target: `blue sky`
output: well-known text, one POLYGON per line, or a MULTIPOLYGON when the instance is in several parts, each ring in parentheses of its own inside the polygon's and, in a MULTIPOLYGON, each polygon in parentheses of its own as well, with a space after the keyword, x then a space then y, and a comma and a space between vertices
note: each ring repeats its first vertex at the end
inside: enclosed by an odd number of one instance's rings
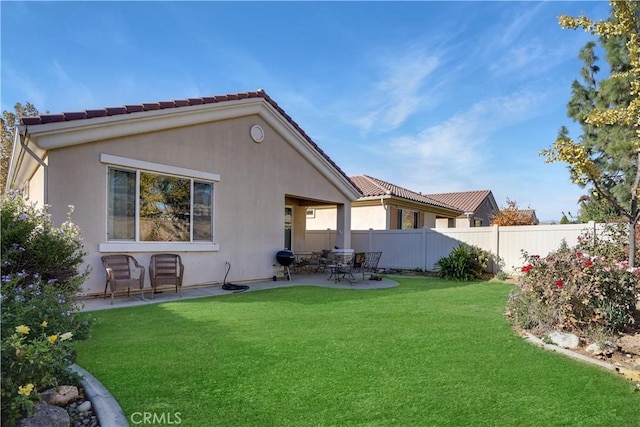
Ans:
POLYGON ((561 30, 556 17, 563 13, 601 19, 610 14, 607 1, 338 2, 1 2, 1 110, 13 110, 14 103, 30 101, 41 111, 54 113, 264 89, 348 175, 366 174, 424 193, 491 189, 500 207, 506 204, 507 197, 535 210, 541 220, 559 220, 563 212, 577 212, 577 199, 585 191, 570 183, 564 164, 545 164, 538 152, 552 144, 561 125, 567 125, 575 138, 581 133, 565 114, 571 84, 579 75, 578 50, 592 37, 583 31, 561 30))

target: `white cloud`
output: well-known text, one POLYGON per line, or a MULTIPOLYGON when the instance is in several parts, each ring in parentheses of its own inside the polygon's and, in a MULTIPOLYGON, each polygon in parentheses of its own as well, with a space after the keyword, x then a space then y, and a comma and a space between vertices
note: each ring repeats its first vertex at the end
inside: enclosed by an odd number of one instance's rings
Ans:
POLYGON ((13 69, 12 67, 5 63, 3 66, 2 74, 4 79, 3 86, 8 86, 18 88, 20 88, 21 95, 24 94, 24 99, 13 99, 13 104, 9 105, 2 105, 3 110, 13 111, 15 102, 25 103, 30 102, 43 113, 45 109, 41 107, 45 105, 46 96, 45 92, 24 73, 20 73, 13 69))
POLYGON ((57 81, 58 88, 58 92, 64 94, 64 99, 68 100, 69 103, 65 102, 65 107, 70 110, 91 108, 97 104, 96 99, 92 91, 83 83, 69 74, 55 58, 51 64, 53 74, 57 81))
POLYGON ((416 48, 411 48, 398 54, 391 54, 377 59, 380 78, 372 83, 372 87, 364 90, 366 97, 361 104, 362 108, 357 111, 353 122, 363 130, 367 132, 375 128, 378 133, 398 128, 424 103, 424 98, 421 93, 428 77, 437 69, 440 64, 439 58, 416 48))
POLYGON ((461 191, 475 188, 481 181, 478 177, 488 178, 495 165, 492 165, 492 136, 501 129, 519 123, 536 114, 545 95, 528 92, 519 92, 509 96, 492 98, 476 103, 468 109, 451 117, 442 123, 423 130, 415 135, 406 135, 393 139, 389 146, 395 155, 403 158, 404 183, 398 183, 413 189, 431 192, 461 191))
POLYGON ((498 40, 501 45, 511 45, 517 40, 522 38, 522 34, 533 21, 536 16, 545 5, 545 2, 541 2, 532 7, 530 2, 526 2, 526 7, 518 7, 518 11, 520 14, 512 18, 510 23, 504 30, 498 40))

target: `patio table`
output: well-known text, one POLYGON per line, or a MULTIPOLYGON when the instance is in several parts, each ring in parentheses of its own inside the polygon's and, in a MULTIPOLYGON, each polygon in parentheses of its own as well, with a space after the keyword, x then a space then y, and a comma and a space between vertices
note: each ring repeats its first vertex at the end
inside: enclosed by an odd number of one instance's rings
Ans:
POLYGON ((350 285, 354 278, 350 270, 349 271, 350 264, 340 263, 335 263, 327 266, 330 270, 330 275, 327 280, 334 278, 334 283, 338 283, 340 281, 341 277, 349 281, 350 285))

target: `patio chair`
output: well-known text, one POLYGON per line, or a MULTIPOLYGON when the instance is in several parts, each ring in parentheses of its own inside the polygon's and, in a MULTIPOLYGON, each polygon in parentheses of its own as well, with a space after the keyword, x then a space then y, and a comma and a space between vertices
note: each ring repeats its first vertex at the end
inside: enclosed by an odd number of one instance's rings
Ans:
POLYGON ((336 283, 342 279, 346 279, 351 285, 355 279, 353 275, 354 268, 354 264, 356 259, 353 253, 342 255, 340 260, 335 259, 333 264, 327 265, 331 272, 329 279, 333 278, 336 283))
POLYGON ((127 295, 130 295, 130 290, 132 287, 141 289, 141 299, 144 300, 144 294, 143 292, 145 271, 143 266, 140 266, 135 258, 129 255, 118 254, 120 255, 110 255, 102 256, 101 259, 106 272, 106 281, 104 294, 103 298, 106 298, 107 288, 110 287, 111 293, 111 303, 113 306, 114 294, 118 289, 127 289, 127 295))
POLYGON ((370 274, 370 278, 377 275, 377 270, 380 259, 383 252, 365 252, 364 255, 364 260, 360 269, 363 275, 363 280, 366 274, 370 274))
POLYGON ((304 252, 302 253, 295 253, 295 260, 293 266, 295 273, 302 273, 306 271, 309 272, 311 271, 311 267, 313 260, 313 253, 304 252))
POLYGON ((182 297, 181 292, 183 275, 184 271, 184 266, 181 261, 181 257, 176 254, 155 254, 151 256, 149 268, 151 286, 152 288, 152 300, 154 294, 159 286, 175 286, 176 293, 179 293, 180 298, 182 297))

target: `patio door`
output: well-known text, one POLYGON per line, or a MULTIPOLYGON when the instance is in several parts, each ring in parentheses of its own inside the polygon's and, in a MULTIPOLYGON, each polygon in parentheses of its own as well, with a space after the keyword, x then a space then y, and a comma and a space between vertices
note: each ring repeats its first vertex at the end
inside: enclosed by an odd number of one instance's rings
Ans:
POLYGON ((292 245, 293 211, 293 206, 285 206, 284 217, 284 248, 288 250, 292 250, 292 245))

